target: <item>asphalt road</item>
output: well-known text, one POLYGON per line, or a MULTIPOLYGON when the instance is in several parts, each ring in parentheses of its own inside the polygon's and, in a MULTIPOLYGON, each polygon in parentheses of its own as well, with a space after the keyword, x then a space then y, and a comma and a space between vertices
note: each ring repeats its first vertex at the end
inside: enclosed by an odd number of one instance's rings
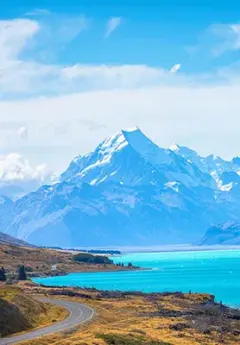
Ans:
POLYGON ((70 314, 67 319, 47 327, 34 330, 27 333, 22 334, 5 338, 0 338, 0 345, 6 345, 15 344, 20 342, 35 339, 47 335, 56 333, 70 329, 73 327, 83 323, 91 319, 94 314, 94 310, 87 306, 76 302, 71 302, 69 301, 50 298, 39 298, 40 302, 49 303, 59 306, 63 307, 68 310, 70 314))

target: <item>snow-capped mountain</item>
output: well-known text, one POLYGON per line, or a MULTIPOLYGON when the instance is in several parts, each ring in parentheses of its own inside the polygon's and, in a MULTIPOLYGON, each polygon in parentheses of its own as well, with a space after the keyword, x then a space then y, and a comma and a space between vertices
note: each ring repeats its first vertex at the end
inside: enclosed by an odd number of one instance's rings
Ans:
MULTIPOLYGON (((14 205, 0 222, 0 228, 12 235, 34 244, 44 245, 75 246, 93 246, 148 244, 159 243, 163 244, 174 243, 186 243, 200 237, 204 228, 216 218, 222 221, 223 205, 219 204, 214 207, 214 199, 212 202, 213 212, 207 212, 205 202, 200 201, 198 193, 179 184, 168 184, 162 188, 153 185, 129 186, 111 182, 93 186, 85 183, 77 184, 69 182, 64 182, 51 186, 45 186, 15 202, 14 205)), ((208 199, 208 205, 212 203, 208 199)))
POLYGON ((123 130, 114 136, 106 139, 92 152, 76 157, 70 164, 68 168, 59 178, 59 182, 51 186, 44 186, 9 205, 0 208, 0 230, 35 244, 46 245, 71 246, 105 246, 191 243, 202 237, 205 229, 214 224, 239 219, 240 201, 238 190, 238 159, 232 162, 232 171, 225 161, 200 157, 195 151, 177 146, 167 149, 160 148, 141 132, 138 128, 129 130, 123 130), (213 171, 217 171, 218 178, 214 177, 213 171), (213 168, 211 164, 218 161, 213 168))
POLYGON ((96 185, 103 182, 116 181, 126 185, 137 186, 135 185, 151 184, 160 186, 168 182, 174 182, 181 183, 188 187, 203 186, 214 187, 215 183, 211 176, 202 171, 194 164, 188 160, 176 154, 171 150, 158 147, 137 128, 127 130, 123 130, 115 136, 108 138, 98 146, 96 150, 84 156, 80 156, 76 157, 67 170, 61 176, 61 181, 83 181, 92 185, 96 185))
POLYGON ((224 191, 226 185, 222 179, 222 175, 225 173, 230 173, 234 172, 240 176, 240 158, 236 157, 229 161, 225 160, 220 157, 212 155, 205 157, 200 156, 197 152, 193 150, 183 146, 176 145, 172 145, 170 148, 171 150, 180 156, 195 164, 200 170, 204 172, 209 173, 216 182, 219 189, 224 191))

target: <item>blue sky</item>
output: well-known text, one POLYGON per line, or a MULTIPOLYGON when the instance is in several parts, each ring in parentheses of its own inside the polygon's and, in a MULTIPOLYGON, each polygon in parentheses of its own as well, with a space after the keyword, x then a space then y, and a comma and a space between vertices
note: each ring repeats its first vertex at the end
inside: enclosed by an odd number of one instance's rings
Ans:
MULTIPOLYGON (((89 19, 89 28, 77 36, 63 47, 59 48, 56 53, 48 62, 57 61, 62 64, 88 63, 93 64, 146 64, 167 68, 179 61, 182 66, 182 71, 189 73, 207 71, 233 62, 239 58, 239 52, 226 52, 213 59, 209 45, 217 43, 219 38, 206 32, 212 24, 222 24, 237 23, 239 19, 238 12, 240 8, 236 1, 217 1, 213 0, 207 1, 203 0, 189 1, 174 0, 152 1, 129 1, 125 0, 105 1, 72 1, 15 1, 9 0, 1 6, 1 19, 23 17, 38 20, 44 23, 52 23, 53 27, 57 18, 64 19, 82 15, 89 19), (105 40, 103 38, 106 22, 110 17, 121 17, 121 23, 111 39, 105 40), (204 46, 195 53, 189 53, 189 49, 200 44, 204 46), (50 11, 53 15, 45 15, 44 10, 50 11), (36 12, 37 8, 44 11, 36 12)), ((42 46, 34 48, 39 51, 44 50, 42 46)), ((41 53, 38 57, 35 52, 36 59, 41 59, 41 53)))
POLYGON ((175 142, 191 147, 204 155, 213 153, 229 159, 238 154, 240 121, 239 117, 240 67, 240 5, 235 1, 195 0, 133 1, 129 0, 67 1, 2 0, 0 15, 0 181, 2 169, 14 169, 19 163, 29 174, 42 175, 46 168, 60 173, 74 156, 93 149, 101 140, 125 127, 139 126, 148 135, 161 146, 167 147, 175 142))

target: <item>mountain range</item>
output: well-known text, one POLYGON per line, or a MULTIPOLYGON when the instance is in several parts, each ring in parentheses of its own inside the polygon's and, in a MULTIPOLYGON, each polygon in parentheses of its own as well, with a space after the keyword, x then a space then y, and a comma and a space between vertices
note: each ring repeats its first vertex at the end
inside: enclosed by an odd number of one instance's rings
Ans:
POLYGON ((121 131, 115 135, 106 139, 92 152, 76 157, 70 164, 67 170, 60 175, 57 184, 42 186, 37 190, 15 201, 2 197, 0 201, 0 230, 8 234, 38 245, 61 246, 102 246, 176 244, 193 243, 204 235, 205 229, 215 224, 228 221, 235 221, 239 219, 240 201, 240 159, 236 157, 230 161, 214 156, 202 157, 189 148, 175 145, 167 149, 161 148, 154 143, 138 128, 121 131))

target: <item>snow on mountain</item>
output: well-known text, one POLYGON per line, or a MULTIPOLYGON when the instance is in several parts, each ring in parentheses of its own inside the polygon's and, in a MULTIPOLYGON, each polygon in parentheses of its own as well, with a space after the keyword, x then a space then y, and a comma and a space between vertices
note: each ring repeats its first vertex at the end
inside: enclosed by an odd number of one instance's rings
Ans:
POLYGON ((39 245, 78 246, 105 246, 191 243, 202 236, 204 230, 212 224, 238 219, 240 208, 238 162, 237 157, 232 163, 224 161, 214 156, 205 158, 199 156, 195 151, 175 145, 169 149, 160 148, 148 138, 137 128, 123 130, 113 136, 106 139, 92 152, 76 157, 70 164, 68 168, 60 177, 58 183, 50 186, 44 186, 20 199, 7 205, 0 209, 0 230, 9 234, 39 245))
POLYGON ((136 152, 128 142, 123 132, 121 132, 115 136, 107 139, 98 146, 95 151, 84 156, 77 157, 70 165, 66 172, 61 175, 61 181, 71 181, 77 183, 85 182, 93 185, 97 185, 101 183, 116 182, 120 182, 125 185, 154 184, 160 184, 166 182, 165 176, 155 167, 136 152))
POLYGON ((128 185, 151 184, 163 184, 169 181, 176 181, 190 187, 199 185, 210 186, 214 186, 214 181, 210 175, 203 172, 195 165, 184 158, 167 149, 160 148, 144 135, 138 128, 128 130, 123 130, 115 136, 108 138, 99 145, 96 150, 84 156, 80 156, 74 159, 67 170, 61 176, 61 181, 82 181, 93 185, 113 181, 120 181, 124 184, 128 185))
POLYGON ((170 146, 170 149, 177 154, 182 157, 193 163, 202 171, 210 174, 215 181, 219 189, 223 191, 228 191, 231 189, 231 185, 225 186, 226 185, 221 179, 221 175, 227 172, 234 172, 240 175, 240 158, 236 157, 229 161, 225 160, 218 156, 212 155, 205 157, 200 156, 197 152, 193 150, 186 147, 173 144, 175 145, 170 146))

